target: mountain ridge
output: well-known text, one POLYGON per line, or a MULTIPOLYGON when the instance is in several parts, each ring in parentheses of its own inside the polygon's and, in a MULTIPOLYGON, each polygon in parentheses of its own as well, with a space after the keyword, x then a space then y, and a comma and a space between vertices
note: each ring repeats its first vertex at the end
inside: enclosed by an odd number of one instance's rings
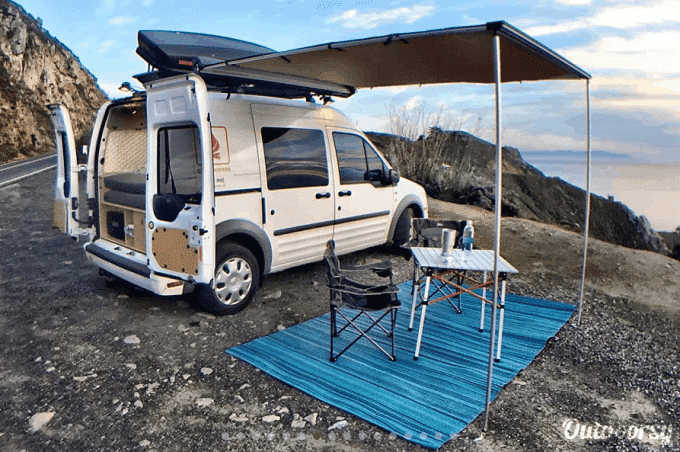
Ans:
POLYGON ((54 139, 47 104, 58 103, 65 105, 70 113, 75 135, 79 144, 85 144, 97 109, 108 99, 97 84, 97 80, 81 63, 74 53, 42 27, 42 21, 33 17, 19 5, 9 0, 0 0, 0 85, 0 163, 52 152, 54 139))

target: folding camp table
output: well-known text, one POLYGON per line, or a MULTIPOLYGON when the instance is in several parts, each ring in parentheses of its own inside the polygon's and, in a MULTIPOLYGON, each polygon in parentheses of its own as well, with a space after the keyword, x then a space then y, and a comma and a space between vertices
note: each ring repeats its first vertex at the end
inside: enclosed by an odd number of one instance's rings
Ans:
MULTIPOLYGON (((408 331, 413 329, 415 312, 418 308, 422 307, 418 334, 414 359, 418 359, 420 349, 427 306, 440 301, 448 300, 457 313, 462 313, 460 305, 460 296, 464 293, 468 294, 481 300, 480 326, 478 331, 483 332, 484 328, 485 303, 494 303, 486 297, 486 289, 493 286, 493 278, 487 282, 487 272, 494 272, 494 252, 490 250, 466 250, 454 249, 450 255, 444 257, 441 248, 423 247, 412 247, 414 262, 412 297, 412 306, 408 331), (468 271, 483 272, 482 281, 478 281, 467 274, 468 271), (482 289, 482 296, 473 291, 482 289), (435 287, 430 294, 431 286, 435 287), (434 279, 437 283, 431 284, 434 279), (453 303, 454 298, 458 303, 453 303), (464 287, 465 282, 469 283, 464 287)), ((518 273, 516 269, 501 257, 499 257, 498 268, 501 286, 499 331, 495 361, 500 361, 503 329, 506 281, 508 273, 518 273)))

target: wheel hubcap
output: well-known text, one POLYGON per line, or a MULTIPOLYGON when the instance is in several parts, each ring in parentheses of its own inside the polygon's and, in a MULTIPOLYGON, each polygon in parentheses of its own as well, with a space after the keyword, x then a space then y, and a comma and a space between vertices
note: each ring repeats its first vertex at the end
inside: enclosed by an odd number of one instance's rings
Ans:
POLYGON ((239 257, 232 257, 223 262, 216 270, 215 279, 215 294, 219 301, 224 304, 229 305, 237 304, 245 299, 250 291, 253 278, 252 271, 247 261, 239 257))

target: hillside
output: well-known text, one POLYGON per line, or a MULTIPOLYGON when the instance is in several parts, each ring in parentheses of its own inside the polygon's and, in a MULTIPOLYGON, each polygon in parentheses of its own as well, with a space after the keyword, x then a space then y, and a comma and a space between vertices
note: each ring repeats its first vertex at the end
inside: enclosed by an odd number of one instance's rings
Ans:
MULTIPOLYGON (((527 219, 560 226, 573 231, 581 231, 585 223, 585 191, 558 178, 548 177, 523 160, 518 148, 503 147, 503 197, 502 216, 527 219)), ((472 177, 461 191, 436 187, 428 190, 430 195, 440 200, 483 207, 488 210, 493 210, 495 199, 495 146, 466 132, 447 131, 448 141, 441 163, 451 165, 452 171, 456 171, 456 162, 463 162, 471 168, 472 177)), ((596 195, 591 195, 590 236, 598 239, 630 248, 653 251, 668 255, 668 250, 662 238, 653 230, 645 216, 639 217, 624 204, 606 199, 596 195)), ((368 132, 369 137, 386 155, 393 136, 368 132)))
POLYGON ((69 108, 77 140, 87 132, 97 108, 106 100, 106 96, 98 86, 95 77, 84 68, 72 52, 42 28, 41 20, 33 17, 17 4, 6 0, 0 0, 0 109, 0 163, 23 157, 53 152, 53 134, 46 104, 60 103, 69 108))

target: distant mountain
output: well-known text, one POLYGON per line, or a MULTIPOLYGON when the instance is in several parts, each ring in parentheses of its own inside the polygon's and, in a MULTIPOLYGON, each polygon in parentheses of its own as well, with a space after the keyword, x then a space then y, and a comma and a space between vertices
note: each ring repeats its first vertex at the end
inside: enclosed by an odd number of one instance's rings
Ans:
MULTIPOLYGON (((585 222, 585 191, 558 178, 548 177, 524 160, 518 149, 510 147, 503 147, 503 189, 502 216, 518 217, 555 225, 581 232, 585 222)), ((463 189, 456 191, 445 191, 428 190, 430 195, 442 200, 455 203, 477 205, 493 211, 495 199, 495 146, 466 132, 446 131, 450 143, 445 152, 443 163, 469 161, 474 176, 463 189)), ((648 220, 643 216, 639 217, 624 204, 595 195, 591 195, 590 235, 601 240, 631 248, 655 251, 665 254, 669 252, 661 237, 652 229, 648 220)), ((389 135, 366 132, 370 139, 386 154, 390 141, 397 138, 389 135)), ((448 171, 456 171, 453 165, 448 171)))
POLYGON ((5 0, 0 1, 0 163, 15 159, 54 151, 52 126, 46 105, 52 103, 63 103, 70 111, 76 137, 87 135, 95 112, 106 100, 106 96, 98 86, 95 77, 84 68, 76 56, 67 48, 43 29, 41 21, 28 14, 19 4, 5 0))

